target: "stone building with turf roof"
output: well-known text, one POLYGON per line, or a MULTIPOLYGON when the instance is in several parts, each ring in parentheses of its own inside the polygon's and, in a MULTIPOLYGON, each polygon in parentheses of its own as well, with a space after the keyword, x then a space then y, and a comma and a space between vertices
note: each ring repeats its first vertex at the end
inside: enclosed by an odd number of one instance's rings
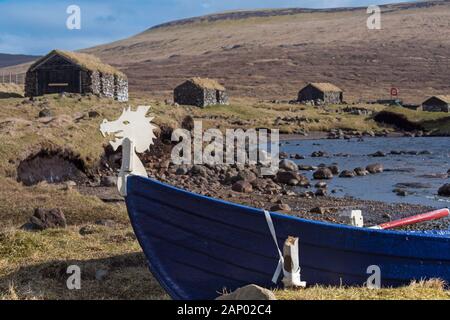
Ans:
POLYGON ((36 61, 28 70, 26 74, 25 85, 25 95, 30 97, 63 92, 86 94, 90 93, 96 95, 115 99, 119 101, 128 101, 128 81, 126 75, 112 66, 104 63, 98 58, 92 55, 59 50, 53 50, 50 53, 36 61))
POLYGON ((320 101, 326 104, 339 104, 343 102, 343 90, 336 86, 330 83, 310 83, 299 91, 298 98, 298 102, 316 102, 320 101))
POLYGON ((189 105, 201 107, 204 107, 212 105, 224 105, 228 104, 228 95, 224 86, 223 86, 215 80, 204 78, 192 78, 177 86, 174 90, 174 102, 175 102, 181 105, 189 105))
POLYGON ((450 95, 439 95, 435 96, 432 96, 422 103, 422 107, 423 111, 436 112, 450 112, 450 95))

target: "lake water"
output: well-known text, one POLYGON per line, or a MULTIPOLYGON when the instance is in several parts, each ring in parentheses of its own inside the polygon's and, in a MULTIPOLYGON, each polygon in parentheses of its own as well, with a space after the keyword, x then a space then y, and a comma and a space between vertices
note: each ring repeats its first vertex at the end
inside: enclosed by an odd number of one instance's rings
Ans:
MULTIPOLYGON (((370 175, 364 177, 346 178, 335 177, 334 179, 327 181, 329 190, 338 190, 333 196, 352 196, 356 198, 368 200, 376 200, 394 203, 408 203, 426 205, 441 208, 450 207, 450 198, 436 196, 438 189, 446 183, 450 183, 450 178, 432 178, 431 176, 438 174, 446 174, 450 167, 450 138, 446 137, 401 138, 365 138, 363 142, 357 139, 347 140, 304 140, 283 142, 279 150, 292 154, 299 153, 307 158, 303 160, 294 160, 297 164, 312 165, 317 166, 322 163, 327 165, 338 164, 340 170, 352 170, 357 167, 364 167, 373 163, 382 163, 385 169, 390 169, 395 171, 386 171, 380 174, 370 175), (399 196, 393 192, 399 183, 413 184, 422 184, 419 186, 403 188, 410 194, 405 197, 399 196), (399 151, 428 151, 432 154, 414 155, 393 155, 389 154, 392 150, 399 151), (315 151, 326 151, 331 157, 312 158, 311 154, 315 151), (369 155, 379 151, 385 152, 388 156, 376 158, 369 155), (347 154, 350 156, 334 156, 338 154, 347 154)), ((311 179, 313 172, 302 172, 311 179)))

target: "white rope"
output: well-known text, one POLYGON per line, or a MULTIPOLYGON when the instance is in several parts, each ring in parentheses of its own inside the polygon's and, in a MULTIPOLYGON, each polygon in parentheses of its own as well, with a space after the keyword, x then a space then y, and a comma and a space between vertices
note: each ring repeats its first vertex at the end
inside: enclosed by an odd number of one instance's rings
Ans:
POLYGON ((279 260, 278 265, 272 279, 272 282, 277 285, 279 277, 282 271, 283 271, 284 275, 287 276, 286 272, 284 268, 284 258, 282 253, 279 247, 273 222, 270 214, 268 211, 264 210, 265 217, 271 234, 275 243, 279 256, 279 260))
POLYGON ((282 271, 284 276, 283 281, 284 286, 288 288, 295 287, 306 287, 306 282, 301 281, 301 269, 299 265, 296 270, 294 270, 291 272, 286 271, 284 264, 284 257, 279 247, 275 230, 273 222, 270 214, 268 211, 264 210, 265 217, 271 234, 276 246, 279 256, 278 265, 272 279, 273 284, 277 284, 282 271))

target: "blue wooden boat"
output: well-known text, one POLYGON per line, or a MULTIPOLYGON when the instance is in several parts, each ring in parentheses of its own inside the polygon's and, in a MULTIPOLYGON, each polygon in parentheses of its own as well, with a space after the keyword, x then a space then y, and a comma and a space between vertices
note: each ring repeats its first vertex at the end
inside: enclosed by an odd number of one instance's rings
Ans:
MULTIPOLYGON (((126 203, 134 230, 148 260, 151 271, 173 299, 214 299, 225 290, 230 291, 248 284, 255 284, 273 289, 272 277, 279 261, 279 255, 262 210, 230 203, 195 194, 144 177, 130 176, 127 180, 127 192, 126 203)), ((308 284, 361 286, 368 280, 367 268, 372 265, 381 267, 381 286, 397 286, 409 284, 413 280, 437 278, 450 282, 450 238, 447 234, 429 233, 397 232, 359 228, 305 220, 272 212, 271 216, 280 248, 288 236, 299 237, 299 257, 302 277, 308 284)))

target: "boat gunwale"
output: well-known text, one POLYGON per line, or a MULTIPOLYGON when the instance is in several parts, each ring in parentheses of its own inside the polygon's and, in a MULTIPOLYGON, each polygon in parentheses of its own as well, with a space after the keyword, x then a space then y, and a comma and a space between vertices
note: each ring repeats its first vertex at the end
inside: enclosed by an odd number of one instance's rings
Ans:
MULTIPOLYGON (((321 221, 311 220, 290 215, 270 211, 271 216, 294 221, 321 226, 332 228, 338 228, 368 233, 369 234, 381 234, 401 236, 406 236, 416 238, 437 239, 446 240, 443 242, 450 242, 450 236, 445 235, 420 233, 416 231, 398 231, 377 229, 363 228, 343 224, 339 224, 321 221)), ((210 201, 214 201, 229 206, 234 206, 241 209, 245 209, 247 211, 252 211, 259 215, 264 214, 264 209, 260 209, 253 207, 231 202, 226 200, 213 198, 176 187, 159 181, 154 179, 137 176, 131 176, 127 179, 134 178, 148 180, 161 186, 183 194, 185 194, 210 201)), ((427 231, 433 231, 432 229, 427 231)))
MULTIPOLYGON (((450 264, 450 259, 432 258, 425 258, 414 256, 407 256, 395 254, 389 254, 378 252, 371 251, 371 255, 382 257, 388 257, 393 259, 416 260, 424 260, 432 262, 446 262, 450 264)), ((365 255, 369 252, 355 249, 346 249, 338 246, 326 245, 322 245, 315 243, 302 240, 303 244, 308 246, 323 249, 331 249, 345 253, 353 253, 358 254, 365 255)), ((219 220, 209 219, 203 216, 196 215, 197 218, 202 219, 208 219, 208 221, 213 222, 219 224, 225 224, 231 228, 236 227, 243 231, 250 233, 256 234, 260 236, 263 234, 256 231, 225 223, 219 220)), ((166 207, 175 209, 184 212, 189 215, 195 215, 195 213, 185 209, 172 205, 170 205, 161 201, 151 198, 151 200, 157 202, 166 207)), ((271 257, 240 248, 232 247, 235 249, 240 250, 244 252, 249 253, 268 259, 273 259, 271 257)), ((221 241, 208 237, 208 241, 213 241, 223 245, 221 241)), ((159 221, 166 224, 169 224, 169 222, 160 218, 159 217, 159 221)), ((284 241, 285 239, 277 235, 277 241, 284 241)), ((183 229, 184 232, 190 233, 196 236, 194 232, 183 229)), ((137 193, 136 196, 143 198, 149 198, 144 196, 141 194, 137 193)), ((174 227, 176 227, 176 224, 170 224, 174 227)), ((337 224, 331 224, 331 225, 341 226, 337 224)), ((355 229, 359 230, 362 228, 357 228, 355 229)), ((437 236, 440 238, 443 236, 437 236)))

